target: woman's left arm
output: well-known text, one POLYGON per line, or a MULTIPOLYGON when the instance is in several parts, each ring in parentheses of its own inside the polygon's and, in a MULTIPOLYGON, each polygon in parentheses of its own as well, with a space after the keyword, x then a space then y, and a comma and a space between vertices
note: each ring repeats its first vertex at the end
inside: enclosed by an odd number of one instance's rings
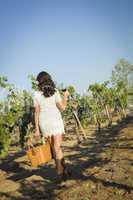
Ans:
POLYGON ((34 120, 35 118, 35 136, 38 137, 40 136, 39 121, 39 119, 40 107, 41 106, 37 105, 35 107, 34 120))

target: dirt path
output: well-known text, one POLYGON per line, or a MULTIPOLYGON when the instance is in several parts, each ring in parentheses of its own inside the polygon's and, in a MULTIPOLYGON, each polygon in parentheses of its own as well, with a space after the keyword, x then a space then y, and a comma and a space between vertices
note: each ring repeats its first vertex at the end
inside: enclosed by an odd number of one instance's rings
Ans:
POLYGON ((19 148, 13 147, 11 148, 10 155, 4 162, 0 164, 0 200, 42 200, 46 199, 57 200, 105 200, 133 200, 133 117, 128 117, 127 119, 111 128, 103 130, 100 134, 96 132, 94 133, 92 138, 89 138, 78 146, 75 137, 68 138, 68 134, 63 145, 68 168, 72 169, 72 174, 68 181, 61 184, 56 184, 56 175, 54 163, 53 161, 49 164, 36 169, 31 168, 23 150, 22 152, 19 148))

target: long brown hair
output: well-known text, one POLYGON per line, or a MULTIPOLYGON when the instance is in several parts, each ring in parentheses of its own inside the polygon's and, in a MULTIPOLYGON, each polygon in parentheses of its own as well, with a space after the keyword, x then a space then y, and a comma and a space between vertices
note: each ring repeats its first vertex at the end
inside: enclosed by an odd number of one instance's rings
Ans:
POLYGON ((43 92, 43 94, 45 97, 49 97, 53 95, 54 95, 55 91, 56 91, 56 87, 54 82, 51 77, 47 72, 43 71, 39 73, 37 77, 38 85, 39 90, 43 92))

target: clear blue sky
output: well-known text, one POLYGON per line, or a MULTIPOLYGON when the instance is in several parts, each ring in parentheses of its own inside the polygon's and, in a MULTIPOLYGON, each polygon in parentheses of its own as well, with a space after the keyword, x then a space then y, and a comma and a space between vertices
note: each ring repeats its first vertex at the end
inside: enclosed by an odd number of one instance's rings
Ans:
POLYGON ((88 85, 97 81, 104 81, 110 77, 112 68, 120 58, 124 58, 133 63, 133 0, 50 0, 0 0, 0 75, 6 75, 10 82, 14 83, 18 86, 24 88, 30 88, 30 83, 27 77, 30 74, 36 74, 43 70, 48 71, 58 83, 64 83, 65 85, 74 84, 78 91, 83 91, 88 88, 88 85))

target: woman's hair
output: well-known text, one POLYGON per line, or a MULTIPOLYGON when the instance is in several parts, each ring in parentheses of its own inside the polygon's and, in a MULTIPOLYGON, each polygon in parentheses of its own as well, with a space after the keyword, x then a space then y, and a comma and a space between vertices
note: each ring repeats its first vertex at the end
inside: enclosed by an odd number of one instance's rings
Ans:
POLYGON ((53 95, 54 95, 55 91, 56 91, 56 87, 54 82, 51 77, 47 72, 43 71, 39 73, 37 77, 38 85, 39 90, 43 92, 43 94, 45 97, 49 97, 53 95))

